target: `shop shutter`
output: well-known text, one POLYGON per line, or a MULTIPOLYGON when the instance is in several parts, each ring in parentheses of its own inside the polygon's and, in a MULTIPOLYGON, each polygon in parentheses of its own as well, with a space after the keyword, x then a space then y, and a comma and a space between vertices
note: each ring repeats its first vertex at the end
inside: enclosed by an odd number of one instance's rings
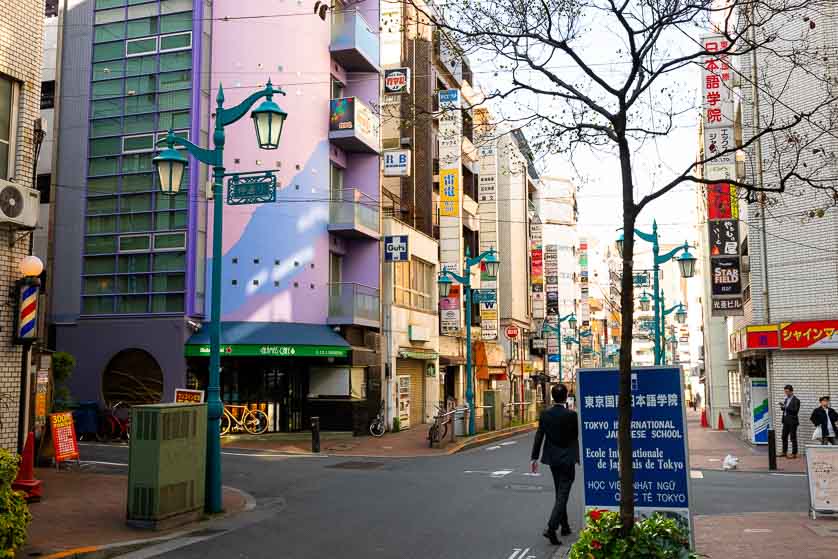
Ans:
POLYGON ((411 359, 397 359, 397 375, 410 375, 410 423, 411 427, 415 427, 424 423, 424 407, 425 403, 424 376, 423 362, 411 359))

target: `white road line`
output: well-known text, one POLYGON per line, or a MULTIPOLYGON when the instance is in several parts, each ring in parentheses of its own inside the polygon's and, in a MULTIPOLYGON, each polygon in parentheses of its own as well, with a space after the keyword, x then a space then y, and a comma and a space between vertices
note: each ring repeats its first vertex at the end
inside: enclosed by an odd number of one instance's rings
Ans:
POLYGON ((744 529, 743 531, 746 533, 770 533, 774 531, 771 529, 744 529))
POLYGON ((246 457, 269 458, 328 458, 328 455, 318 454, 268 454, 244 453, 226 452, 227 451, 221 453, 222 455, 246 457))
POLYGON ((517 444, 517 441, 506 441, 508 442, 504 442, 500 443, 500 446, 507 446, 517 444))
POLYGON ((543 474, 539 473, 525 472, 521 474, 522 476, 535 477, 539 477, 543 474))
POLYGON ((704 473, 698 470, 691 470, 690 473, 690 477, 693 479, 703 479, 704 477, 704 473))
POLYGON ((771 473, 769 474, 775 476, 790 477, 806 477, 806 474, 800 473, 771 473))
POLYGON ((487 447, 486 450, 489 451, 493 451, 501 448, 501 446, 497 445, 495 446, 487 447))
POLYGON ((498 470, 500 471, 495 471, 490 474, 492 478, 499 478, 504 477, 509 474, 513 472, 513 470, 498 470))
POLYGON ((90 465, 104 465, 109 466, 128 467, 128 463, 121 463, 102 461, 96 461, 86 460, 81 462, 82 465, 92 464, 90 465))
POLYGON ((507 559, 534 559, 537 557, 534 555, 529 555, 530 548, 523 549, 519 548, 514 548, 512 554, 507 559))

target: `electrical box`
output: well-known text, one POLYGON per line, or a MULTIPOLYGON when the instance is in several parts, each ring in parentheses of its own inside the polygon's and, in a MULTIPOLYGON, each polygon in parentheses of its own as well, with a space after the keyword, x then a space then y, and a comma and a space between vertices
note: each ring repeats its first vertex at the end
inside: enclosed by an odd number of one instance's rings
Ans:
POLYGON ((207 404, 164 403, 131 407, 127 521, 130 526, 155 529, 162 529, 193 521, 200 517, 204 506, 206 457, 207 404))

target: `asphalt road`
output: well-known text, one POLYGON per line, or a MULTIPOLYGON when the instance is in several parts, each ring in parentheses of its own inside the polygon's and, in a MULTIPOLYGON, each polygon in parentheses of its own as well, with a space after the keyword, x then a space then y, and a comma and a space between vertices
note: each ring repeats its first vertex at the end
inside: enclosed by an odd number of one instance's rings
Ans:
MULTIPOLYGON (((161 549, 131 555, 135 557, 159 556, 182 559, 287 557, 297 559, 347 558, 454 559, 546 559, 563 556, 573 538, 557 549, 540 536, 552 505, 553 491, 549 470, 535 476, 528 473, 532 433, 495 445, 450 456, 414 459, 369 459, 338 457, 287 457, 268 452, 225 451, 223 469, 225 484, 244 490, 256 498, 257 510, 246 514, 225 532, 160 555, 161 549)), ((806 510, 805 477, 705 471, 692 481, 693 514, 728 514, 741 512, 806 510)), ((87 445, 82 447, 83 459, 100 462, 86 466, 107 471, 125 471, 127 448, 87 445)), ((582 522, 580 486, 576 483, 571 502, 571 524, 576 529, 582 522)))

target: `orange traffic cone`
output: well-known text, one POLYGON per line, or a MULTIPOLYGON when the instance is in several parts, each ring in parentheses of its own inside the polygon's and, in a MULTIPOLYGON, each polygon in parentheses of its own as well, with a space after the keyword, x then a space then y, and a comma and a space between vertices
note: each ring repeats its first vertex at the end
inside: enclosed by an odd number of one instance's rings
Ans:
POLYGON ((707 415, 706 408, 702 408, 701 413, 700 419, 700 423, 702 428, 709 428, 709 424, 707 419, 707 415))
POLYGON ((723 420, 721 413, 720 412, 719 416, 717 429, 721 431, 721 430, 725 430, 725 428, 723 420))
POLYGON ((12 485, 13 489, 23 491, 26 495, 27 502, 41 501, 42 492, 41 481, 36 479, 34 475, 34 433, 30 432, 27 437, 17 477, 12 485))

